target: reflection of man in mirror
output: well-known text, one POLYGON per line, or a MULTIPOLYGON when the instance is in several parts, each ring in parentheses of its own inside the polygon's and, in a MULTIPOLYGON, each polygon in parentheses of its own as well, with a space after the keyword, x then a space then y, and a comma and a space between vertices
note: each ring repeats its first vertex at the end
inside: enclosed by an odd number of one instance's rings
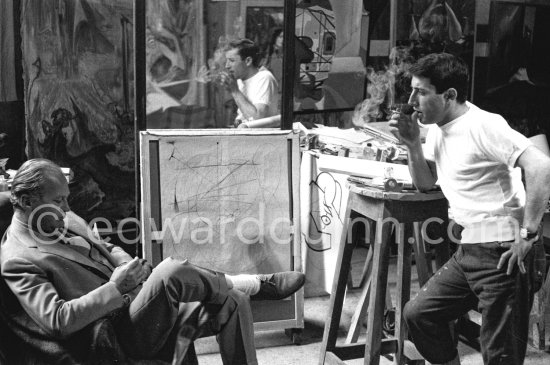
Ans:
POLYGON ((226 70, 220 73, 220 83, 230 92, 238 107, 237 116, 235 122, 236 126, 246 121, 269 117, 278 114, 277 107, 278 102, 277 97, 278 87, 276 79, 271 72, 264 67, 260 67, 259 64, 261 57, 258 46, 248 39, 241 39, 229 43, 228 48, 225 53, 226 61, 226 70))

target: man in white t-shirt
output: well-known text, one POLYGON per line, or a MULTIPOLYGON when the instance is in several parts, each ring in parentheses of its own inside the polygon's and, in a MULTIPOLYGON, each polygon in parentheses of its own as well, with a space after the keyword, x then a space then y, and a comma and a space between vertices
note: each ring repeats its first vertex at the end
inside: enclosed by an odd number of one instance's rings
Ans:
MULTIPOLYGON (((220 82, 230 92, 238 107, 237 116, 235 122, 235 126, 247 127, 247 122, 253 120, 269 117, 279 114, 278 109, 278 87, 276 79, 271 72, 264 67, 260 67, 261 55, 258 47, 251 41, 247 39, 241 39, 230 43, 225 55, 226 59, 226 72, 220 73, 220 82)), ((264 125, 267 127, 278 127, 281 121, 277 121, 272 125, 264 125)))
POLYGON ((484 364, 522 364, 525 356, 529 317, 534 291, 543 274, 533 271, 534 255, 542 249, 539 237, 539 228, 550 193, 550 160, 525 137, 512 129, 501 116, 487 112, 466 101, 468 86, 468 68, 462 60, 450 54, 440 53, 421 58, 410 68, 412 92, 408 101, 416 111, 411 115, 394 114, 390 123, 394 133, 408 149, 410 171, 415 185, 421 192, 432 188, 437 180, 449 202, 451 216, 461 230, 460 243, 455 254, 406 306, 403 314, 412 340, 422 355, 429 361, 436 364, 461 364, 448 322, 459 318, 472 309, 478 309, 482 316, 480 340, 484 364), (421 146, 418 122, 430 126, 425 145, 421 146), (525 189, 522 182, 520 168, 524 171, 525 189))

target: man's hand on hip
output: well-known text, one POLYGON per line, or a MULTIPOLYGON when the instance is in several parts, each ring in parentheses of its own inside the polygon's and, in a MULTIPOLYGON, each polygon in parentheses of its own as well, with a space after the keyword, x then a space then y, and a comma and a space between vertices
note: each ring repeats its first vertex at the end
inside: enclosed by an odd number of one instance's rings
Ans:
POLYGON ((507 274, 511 275, 515 264, 517 264, 521 273, 525 274, 526 272, 525 266, 523 261, 525 257, 532 247, 533 243, 538 239, 538 237, 528 240, 519 237, 516 241, 503 243, 502 246, 510 249, 501 255, 497 268, 501 270, 507 262, 507 274))

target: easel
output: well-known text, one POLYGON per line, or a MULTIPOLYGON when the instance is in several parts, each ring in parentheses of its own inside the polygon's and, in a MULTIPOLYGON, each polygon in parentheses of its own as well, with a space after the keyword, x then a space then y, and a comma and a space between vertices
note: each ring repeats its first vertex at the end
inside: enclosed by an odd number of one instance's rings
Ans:
MULTIPOLYGON (((156 265, 166 256, 181 255, 200 266, 232 273, 265 273, 290 270, 302 271, 300 241, 299 170, 299 143, 298 134, 292 131, 274 130, 225 130, 149 130, 141 133, 141 145, 142 229, 144 257, 156 265), (194 229, 193 222, 203 223, 208 221, 220 223, 213 228, 215 236, 226 240, 195 244, 188 232, 194 229), (237 229, 242 221, 251 218, 258 219, 258 230, 246 236, 237 229), (239 215, 240 220, 222 225, 224 214, 239 215), (251 237, 258 240, 248 244, 239 239, 251 237), (180 231, 183 237, 171 237, 170 229, 177 235, 180 231), (258 256, 261 260, 261 265, 253 266, 258 256), (210 266, 194 261, 203 259, 210 266), (215 265, 225 265, 226 271, 215 265), (242 267, 248 263, 248 271, 242 267), (264 217, 255 215, 263 212, 264 217)), ((295 330, 303 328, 303 288, 286 300, 253 302, 252 309, 256 330, 290 329, 295 330)), ((290 333, 293 342, 298 343, 300 339, 298 333, 290 333)))

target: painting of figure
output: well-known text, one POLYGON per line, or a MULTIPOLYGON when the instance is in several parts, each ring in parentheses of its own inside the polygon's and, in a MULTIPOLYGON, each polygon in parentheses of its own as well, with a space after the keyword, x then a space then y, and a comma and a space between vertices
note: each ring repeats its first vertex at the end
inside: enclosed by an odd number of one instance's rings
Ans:
POLYGON ((129 91, 133 89, 133 32, 131 21, 133 14, 133 0, 119 0, 115 2, 96 0, 42 0, 38 2, 29 0, 21 2, 21 29, 25 91, 27 158, 49 158, 64 167, 70 167, 74 173, 74 179, 71 185, 71 208, 88 220, 95 217, 103 217, 112 221, 129 216, 135 212, 134 161, 133 97, 129 91))

